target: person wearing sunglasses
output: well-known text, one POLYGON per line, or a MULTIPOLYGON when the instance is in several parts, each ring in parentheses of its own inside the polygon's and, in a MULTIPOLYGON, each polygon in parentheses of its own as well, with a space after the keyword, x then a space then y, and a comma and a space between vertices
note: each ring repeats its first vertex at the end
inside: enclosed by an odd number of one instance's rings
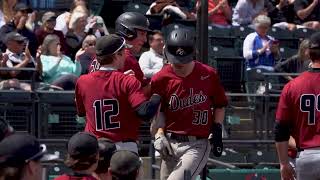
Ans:
MULTIPOLYGON (((8 56, 8 60, 6 62, 6 66, 10 68, 16 68, 14 69, 25 68, 32 68, 36 67, 38 72, 42 71, 41 70, 41 63, 34 59, 29 50, 29 42, 27 38, 16 32, 10 32, 5 36, 4 40, 5 44, 7 47, 5 54, 8 56)), ((33 73, 34 72, 28 71, 10 71, 10 75, 9 78, 15 78, 21 80, 31 80, 33 73)))
POLYGON ((40 143, 35 137, 28 134, 22 133, 16 133, 6 137, 3 141, 0 142, 0 179, 5 180, 42 180, 42 166, 41 162, 49 162, 58 160, 59 158, 58 156, 47 153, 46 145, 40 143))

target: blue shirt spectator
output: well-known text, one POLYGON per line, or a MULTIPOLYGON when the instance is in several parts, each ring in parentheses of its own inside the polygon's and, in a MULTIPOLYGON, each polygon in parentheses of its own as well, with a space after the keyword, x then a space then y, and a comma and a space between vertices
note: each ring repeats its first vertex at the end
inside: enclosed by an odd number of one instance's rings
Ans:
POLYGON ((267 35, 268 30, 271 24, 271 21, 269 17, 262 15, 261 15, 254 19, 254 24, 256 32, 254 32, 250 34, 245 38, 243 46, 243 55, 246 60, 247 66, 247 70, 251 68, 260 68, 265 69, 269 71, 273 71, 274 70, 273 66, 275 65, 275 60, 278 56, 279 55, 278 46, 279 46, 278 41, 277 41, 272 37, 267 35))

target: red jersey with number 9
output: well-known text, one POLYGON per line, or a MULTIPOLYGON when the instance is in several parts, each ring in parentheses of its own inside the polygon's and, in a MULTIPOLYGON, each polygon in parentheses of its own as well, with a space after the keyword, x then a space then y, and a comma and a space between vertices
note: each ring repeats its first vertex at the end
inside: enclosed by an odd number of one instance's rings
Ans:
POLYGON ((75 92, 77 111, 79 116, 86 116, 86 122, 85 131, 95 134, 97 138, 103 137, 108 138, 115 142, 137 140, 138 136, 138 129, 140 125, 140 120, 136 115, 135 110, 139 105, 147 100, 147 99, 142 90, 140 82, 135 77, 123 74, 123 73, 115 71, 98 70, 98 71, 85 75, 83 75, 78 79, 75 92))
POLYGON ((283 88, 277 110, 276 116, 276 120, 280 123, 289 125, 291 129, 290 134, 295 140, 298 147, 304 149, 315 147, 319 147, 320 145, 320 88, 319 84, 320 80, 320 69, 313 69, 309 72, 305 72, 290 82, 283 88))
POLYGON ((170 132, 183 135, 187 135, 207 138, 209 134, 210 128, 213 121, 211 106, 220 108, 227 105, 227 100, 225 94, 224 89, 220 83, 217 73, 213 68, 198 62, 195 62, 194 70, 186 77, 180 77, 176 75, 171 65, 167 65, 159 72, 152 77, 151 84, 152 93, 158 93, 162 98, 162 111, 164 112, 166 119, 166 126, 165 128, 166 132, 170 132))

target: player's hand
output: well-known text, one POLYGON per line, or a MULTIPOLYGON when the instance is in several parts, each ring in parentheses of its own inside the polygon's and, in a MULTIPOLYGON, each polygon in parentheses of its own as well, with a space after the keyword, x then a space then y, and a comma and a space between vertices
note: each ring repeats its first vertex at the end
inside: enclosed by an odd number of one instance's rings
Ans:
POLYGON ((209 140, 211 145, 214 156, 219 157, 221 156, 223 150, 222 135, 222 125, 219 123, 213 123, 211 130, 211 135, 209 136, 209 140))
POLYGON ((280 163, 280 167, 281 179, 284 180, 295 180, 295 172, 292 166, 288 163, 284 164, 280 163))
POLYGON ((169 158, 173 156, 173 151, 171 146, 168 140, 165 136, 164 133, 158 133, 155 135, 155 139, 154 146, 155 150, 159 152, 161 156, 164 160, 169 158))

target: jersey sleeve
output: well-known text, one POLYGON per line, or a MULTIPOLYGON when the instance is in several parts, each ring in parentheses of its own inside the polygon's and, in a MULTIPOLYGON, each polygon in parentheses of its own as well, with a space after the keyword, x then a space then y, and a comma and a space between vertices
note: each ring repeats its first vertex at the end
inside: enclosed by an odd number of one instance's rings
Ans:
POLYGON ((83 100, 81 93, 81 87, 80 89, 81 85, 80 87, 81 81, 81 79, 79 79, 76 84, 75 93, 75 99, 77 112, 78 116, 82 117, 86 115, 85 108, 83 100))
POLYGON ((136 108, 142 103, 148 100, 147 99, 147 98, 143 91, 142 86, 141 88, 141 83, 134 77, 128 76, 126 80, 127 81, 126 85, 128 96, 129 103, 131 104, 131 107, 135 109, 136 108))
POLYGON ((212 95, 211 97, 213 102, 213 106, 219 108, 227 106, 228 102, 227 97, 226 97, 224 89, 221 83, 220 82, 219 78, 217 73, 213 73, 212 81, 212 95))
POLYGON ((291 103, 290 102, 289 92, 290 84, 287 84, 283 89, 281 94, 277 109, 276 114, 276 121, 280 123, 286 123, 291 119, 290 106, 291 103))

